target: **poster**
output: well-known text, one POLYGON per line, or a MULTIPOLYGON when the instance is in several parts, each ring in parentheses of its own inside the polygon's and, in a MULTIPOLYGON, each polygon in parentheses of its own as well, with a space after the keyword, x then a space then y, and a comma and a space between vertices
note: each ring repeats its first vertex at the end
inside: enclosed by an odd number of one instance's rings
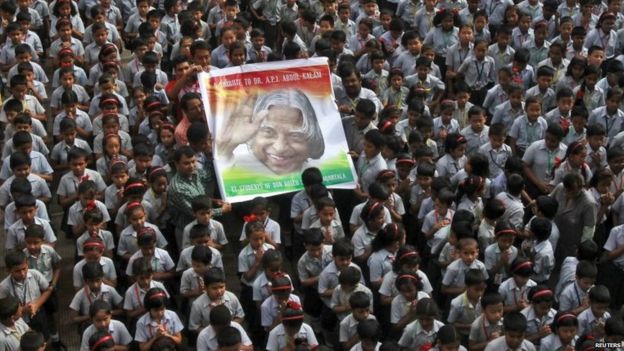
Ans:
POLYGON ((323 173, 324 184, 330 188, 354 188, 357 178, 345 138, 340 115, 337 109, 331 83, 331 78, 326 58, 305 59, 244 65, 201 73, 199 77, 200 87, 209 126, 213 136, 213 152, 219 185, 224 199, 230 202, 246 201, 258 196, 269 196, 302 190, 301 173, 305 168, 316 167, 323 173))

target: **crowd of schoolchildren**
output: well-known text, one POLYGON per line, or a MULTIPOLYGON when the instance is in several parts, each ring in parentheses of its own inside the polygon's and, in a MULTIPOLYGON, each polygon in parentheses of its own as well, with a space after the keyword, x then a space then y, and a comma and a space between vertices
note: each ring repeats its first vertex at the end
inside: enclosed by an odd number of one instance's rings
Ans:
POLYGON ((321 348, 340 350, 487 350, 624 350, 624 248, 624 11, 619 0, 522 0, 300 0, 116 0, 2 0, 0 4, 0 66, 5 92, 0 114, 3 132, 0 201, 4 214, 6 276, 0 282, 0 350, 66 350, 59 337, 59 319, 71 320, 81 337, 80 351, 171 350, 303 350, 321 348), (249 63, 326 56, 347 143, 358 174, 356 189, 328 191, 318 168, 307 168, 299 174, 305 189, 295 194, 255 199, 238 207, 220 200, 209 133, 196 74, 249 63), (59 234, 76 243, 72 278, 61 273, 61 258, 54 248, 59 234), (71 301, 59 301, 56 287, 70 279, 75 291, 71 301), (48 211, 53 200, 64 210, 60 228, 51 224, 48 211), (237 246, 238 268, 223 265, 223 252, 237 246), (240 236, 222 223, 241 222, 245 213, 240 245, 227 242, 240 236))

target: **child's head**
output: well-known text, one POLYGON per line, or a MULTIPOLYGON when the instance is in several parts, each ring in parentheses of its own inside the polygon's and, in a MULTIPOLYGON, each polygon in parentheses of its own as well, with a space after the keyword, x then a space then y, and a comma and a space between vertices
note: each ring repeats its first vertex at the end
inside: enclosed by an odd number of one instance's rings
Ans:
MULTIPOLYGON (((234 327, 228 325, 223 327, 217 334, 216 341, 217 339, 218 350, 223 351, 235 351, 240 350, 242 342, 241 332, 234 327)), ((227 311, 227 308, 223 305, 218 306, 219 307, 224 307, 227 311)), ((211 312, 215 310, 213 309, 211 312)))
POLYGON ((511 349, 515 349, 519 348, 524 340, 525 334, 527 327, 527 319, 524 314, 514 311, 506 314, 503 323, 503 327, 505 331, 505 339, 507 346, 511 349))
POLYGON ((486 281, 485 277, 482 272, 478 269, 469 269, 465 274, 464 281, 466 288, 466 294, 469 300, 476 300, 482 297, 485 291, 486 287, 486 281))
POLYGON ((595 263, 591 261, 580 261, 577 265, 575 275, 576 280, 576 284, 584 291, 588 291, 595 282, 598 274, 598 270, 595 263))
POLYGON ((97 237, 90 237, 84 242, 82 247, 84 255, 86 261, 99 261, 103 254, 105 250, 105 245, 100 237, 96 236, 97 237))
POLYGON ((493 198, 485 201, 484 205, 483 214, 484 218, 494 221, 498 220, 505 212, 505 207, 503 203, 497 199, 493 198))
MULTIPOLYGON (((107 330, 98 330, 90 336, 88 341, 89 349, 93 351, 107 351, 115 349, 115 341, 113 337, 109 332, 107 326, 107 330)), ((96 303, 103 300, 97 300, 93 303, 96 303)))
MULTIPOLYGON (((135 201, 140 203, 147 189, 146 188, 145 184, 142 179, 136 178, 129 178, 126 183, 124 189, 124 198, 130 200, 130 202, 135 201)), ((126 212, 126 216, 130 213, 126 212)), ((126 211, 130 211, 127 208, 126 211)))
POLYGON ((595 123, 593 124, 587 125, 586 129, 586 133, 587 143, 591 148, 591 149, 595 151, 599 150, 602 145, 604 144, 604 140, 606 136, 606 128, 601 124, 595 123))
POLYGON ((16 211, 18 218, 20 218, 25 225, 29 225, 34 223, 34 219, 36 215, 37 210, 36 203, 36 199, 33 195, 29 194, 24 194, 26 195, 21 195, 15 198, 15 203, 16 211))
POLYGON ((340 270, 350 265, 353 255, 354 247, 350 240, 337 240, 332 246, 332 254, 335 265, 340 270))
POLYGON ((144 297, 143 301, 143 305, 150 315, 151 319, 159 322, 164 318, 165 314, 168 297, 166 292, 163 289, 155 287, 148 290, 144 297))
POLYGON ((108 332, 110 323, 112 319, 112 307, 108 301, 100 299, 94 300, 89 309, 89 316, 91 320, 92 325, 99 331, 103 331, 108 332))
POLYGON ((478 245, 477 241, 473 238, 463 238, 458 241, 458 248, 461 259, 466 266, 470 266, 478 257, 479 252, 478 245))
POLYGON ((349 298, 349 304, 351 308, 353 316, 357 321, 361 322, 367 320, 370 312, 370 308, 371 302, 369 295, 363 291, 355 291, 349 298))
POLYGON ((398 292, 404 297, 406 301, 413 303, 417 298, 418 294, 423 288, 423 284, 419 276, 415 272, 409 271, 403 271, 399 272, 395 281, 395 286, 398 292))
POLYGON ((194 198, 191 202, 191 208, 194 216, 197 220, 198 223, 208 225, 212 216, 212 201, 209 195, 201 195, 194 198))
POLYGON ((422 329, 426 331, 431 331, 434 325, 434 320, 439 316, 439 310, 437 305, 433 299, 429 298, 423 298, 419 299, 416 305, 416 315, 422 329))
POLYGON ((515 239, 516 231, 511 225, 508 221, 497 221, 495 228, 495 234, 496 240, 501 251, 502 252, 506 250, 510 249, 515 239))
POLYGON ((503 303, 504 299, 499 293, 495 292, 491 292, 484 295, 481 300, 481 304, 483 311, 484 317, 490 324, 499 322, 503 315, 503 303))
POLYGON ((533 235, 538 242, 542 242, 549 239, 551 232, 552 228, 552 224, 550 220, 545 218, 537 217, 531 221, 530 230, 533 235))
POLYGON ((320 228, 310 228, 303 231, 303 242, 307 253, 311 258, 320 259, 323 254, 323 242, 324 238, 323 233, 320 228))
POLYGON ((141 288, 145 289, 149 288, 152 279, 153 273, 153 268, 150 259, 144 257, 140 257, 132 262, 132 271, 137 282, 141 288))
POLYGON ((103 269, 100 262, 94 261, 88 261, 82 268, 82 275, 85 283, 89 290, 92 292, 98 293, 100 291, 104 276, 103 269))
POLYGON ((356 125, 360 129, 364 129, 369 126, 371 122, 375 119, 376 113, 376 107, 374 103, 369 99, 360 99, 357 103, 354 110, 354 121, 356 125))
POLYGON ((537 316, 543 316, 547 315, 551 308, 554 302, 554 295, 553 291, 549 289, 546 285, 537 285, 530 288, 527 297, 534 309, 537 316))
POLYGON ((285 304, 290 298, 290 295, 293 289, 292 283, 290 279, 287 275, 283 273, 275 274, 270 280, 271 288, 271 293, 280 306, 285 304))
POLYGON ((444 142, 444 146, 446 151, 450 154, 452 158, 456 160, 464 156, 465 151, 467 142, 465 138, 461 134, 457 133, 451 133, 447 135, 447 136, 444 142))
POLYGON ((22 282, 26 279, 28 271, 28 263, 26 254, 20 250, 13 250, 6 253, 5 259, 5 264, 10 275, 13 280, 20 282, 22 282))
POLYGON ((283 258, 279 250, 269 249, 264 254, 261 261, 261 265, 267 278, 270 279, 281 274, 282 274, 282 270, 283 258))
POLYGON ((137 230, 137 243, 143 256, 146 257, 154 257, 156 246, 156 233, 154 229, 150 227, 143 227, 137 230))
POLYGON ((223 272, 223 270, 217 267, 211 267, 205 271, 203 275, 204 285, 204 289, 207 295, 211 301, 220 301, 224 295, 226 290, 226 284, 225 275, 223 272))
POLYGON ((384 223, 385 208, 383 202, 373 201, 368 201, 364 206, 360 214, 360 217, 369 232, 376 234, 381 229, 384 223))
POLYGON ((393 262, 393 268, 392 268, 395 273, 404 272, 410 272, 415 273, 418 269, 420 262, 420 256, 414 247, 410 245, 403 245, 398 249, 396 254, 396 258, 393 262))
POLYGON ((517 257, 511 264, 510 271, 512 274, 515 282, 518 287, 524 287, 527 283, 531 275, 534 274, 533 265, 532 261, 526 258, 522 257, 517 257))
POLYGON ((36 224, 31 224, 26 227, 24 235, 26 244, 26 248, 31 255, 38 254, 41 252, 41 247, 44 241, 45 233, 43 226, 36 224))
POLYGON ((455 194, 448 189, 442 189, 437 195, 437 196, 434 200, 434 209, 440 214, 446 214, 447 210, 451 207, 455 199, 455 194))
POLYGON ((360 322, 357 326, 357 333, 360 340, 361 349, 364 351, 372 351, 377 350, 377 345, 381 336, 381 329, 379 324, 376 319, 369 319, 360 322))
MULTIPOLYGON (((294 301, 290 301, 286 304, 286 308, 282 312, 282 324, 288 336, 293 336, 298 333, 303 323, 304 317, 304 313, 301 305, 294 301)), ((306 341, 297 338, 294 343, 301 343, 306 341)))
POLYGON ((210 324, 218 335, 224 328, 229 327, 232 321, 232 317, 231 313, 229 309, 225 304, 221 304, 214 307, 210 310, 209 318, 210 324))
POLYGON ((456 330, 454 326, 449 324, 443 326, 438 330, 436 338, 435 343, 434 343, 440 351, 455 351, 460 349, 461 336, 456 330))
POLYGON ((560 341, 562 345, 568 345, 575 338, 578 328, 578 320, 575 314, 565 311, 559 311, 555 316, 551 327, 554 333, 558 336, 560 341))
POLYGON ((597 318, 602 318, 607 310, 611 301, 610 293, 607 287, 603 285, 596 285, 590 289, 588 295, 590 304, 590 308, 593 315, 597 318))
MULTIPOLYGON (((134 229, 136 231, 140 230, 143 226, 146 220, 145 210, 142 205, 140 201, 132 201, 127 204, 125 211, 125 214, 127 218, 128 222, 134 229)), ((128 185, 125 186, 128 188, 128 185)))
MULTIPOLYGON (((25 351, 44 351, 46 348, 46 342, 42 333, 31 330, 23 334, 19 342, 20 350, 25 351)), ((6 306, 3 302, 1 306, 6 306)), ((101 351, 100 349, 96 351, 101 351)), ((17 303, 19 304, 19 300, 17 303)))
POLYGON ((210 266, 212 261, 212 251, 209 247, 202 245, 197 245, 193 247, 191 255, 191 265, 193 269, 198 275, 202 275, 210 266))

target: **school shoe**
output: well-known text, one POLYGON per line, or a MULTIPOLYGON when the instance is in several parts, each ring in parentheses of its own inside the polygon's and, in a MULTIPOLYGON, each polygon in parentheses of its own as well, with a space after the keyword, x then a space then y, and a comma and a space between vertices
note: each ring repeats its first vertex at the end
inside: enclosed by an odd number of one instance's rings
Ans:
POLYGON ((60 341, 55 341, 51 343, 52 349, 55 351, 67 351, 67 349, 65 345, 59 340, 60 341))

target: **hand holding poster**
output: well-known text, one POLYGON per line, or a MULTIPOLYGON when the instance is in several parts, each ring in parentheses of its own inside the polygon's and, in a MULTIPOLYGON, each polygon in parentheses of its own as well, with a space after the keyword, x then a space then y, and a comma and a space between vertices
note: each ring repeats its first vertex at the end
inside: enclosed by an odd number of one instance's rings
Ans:
POLYGON ((334 100, 330 74, 326 58, 307 59, 245 65, 200 74, 199 80, 209 126, 214 136, 214 156, 218 179, 224 200, 231 202, 245 201, 258 196, 268 196, 302 190, 301 172, 308 167, 317 167, 322 171, 325 186, 336 188, 354 188, 356 183, 356 175, 345 138, 340 115, 334 100))

